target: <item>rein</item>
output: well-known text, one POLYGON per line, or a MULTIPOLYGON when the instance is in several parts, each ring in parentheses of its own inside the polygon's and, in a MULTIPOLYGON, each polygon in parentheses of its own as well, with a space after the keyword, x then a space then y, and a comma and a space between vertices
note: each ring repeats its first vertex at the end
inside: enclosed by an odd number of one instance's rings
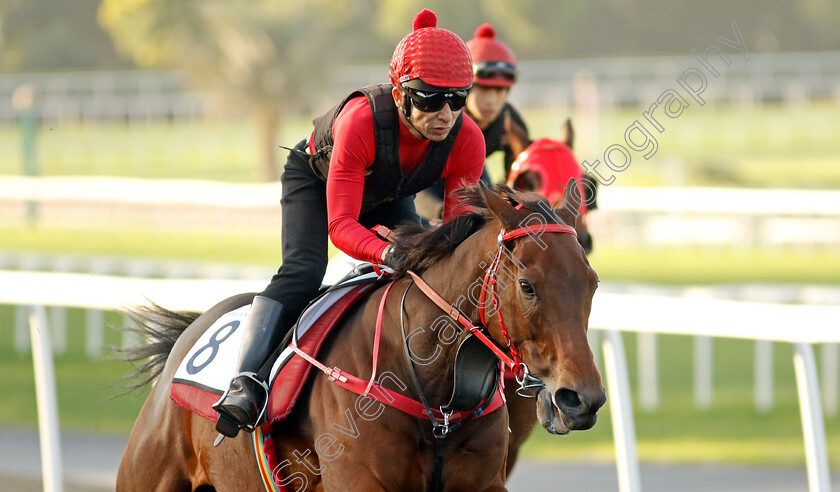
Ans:
POLYGON ((533 385, 536 378, 531 376, 527 366, 523 361, 509 335, 501 310, 501 302, 497 291, 498 279, 497 271, 503 255, 506 243, 519 238, 545 232, 568 233, 578 237, 574 227, 563 224, 543 224, 542 228, 536 231, 530 227, 522 227, 506 233, 503 228, 498 236, 497 241, 498 250, 491 265, 487 269, 482 285, 482 291, 479 301, 481 322, 483 327, 487 327, 487 305, 486 300, 488 292, 495 311, 498 315, 501 332, 510 354, 506 353, 465 316, 460 311, 454 304, 450 304, 427 283, 420 277, 412 271, 408 272, 421 290, 429 299, 452 318, 478 337, 514 374, 522 389, 527 389, 528 385, 533 385))

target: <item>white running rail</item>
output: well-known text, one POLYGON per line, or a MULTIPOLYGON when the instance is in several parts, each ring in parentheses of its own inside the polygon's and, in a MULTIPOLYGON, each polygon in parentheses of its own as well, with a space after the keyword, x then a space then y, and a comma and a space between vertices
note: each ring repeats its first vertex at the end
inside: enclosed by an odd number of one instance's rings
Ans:
MULTIPOLYGON (((603 343, 607 383, 612 410, 619 486, 622 492, 640 491, 639 468, 626 362, 621 331, 748 339, 791 343, 794 348, 794 364, 798 387, 807 462, 807 474, 811 492, 830 492, 830 478, 823 417, 812 344, 840 342, 840 305, 796 305, 633 294, 600 293, 595 296, 589 327, 605 332, 603 343)), ((259 291, 264 287, 264 281, 188 280, 156 280, 84 274, 0 271, 0 303, 34 306, 61 306, 100 309, 116 309, 152 300, 170 309, 204 311, 223 298, 240 292, 259 291)), ((43 396, 55 391, 51 357, 36 357, 36 376, 41 379, 38 395, 39 415, 43 431, 50 422, 57 421, 54 397, 43 396)), ((60 481, 60 456, 57 452, 45 461, 44 483, 60 481), (49 463, 59 471, 45 469, 49 463)), ((49 432, 54 443, 43 448, 58 449, 57 432, 49 432)), ((30 320, 38 320, 39 332, 46 334, 41 316, 33 316, 30 320)), ((50 347, 44 341, 33 346, 50 347)))

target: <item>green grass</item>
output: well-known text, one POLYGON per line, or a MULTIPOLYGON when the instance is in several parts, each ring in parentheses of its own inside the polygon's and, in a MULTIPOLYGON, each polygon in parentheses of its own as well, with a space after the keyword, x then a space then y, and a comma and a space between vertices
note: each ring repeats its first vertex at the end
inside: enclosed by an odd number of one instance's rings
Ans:
MULTIPOLYGON (((54 360, 60 423, 61 429, 120 434, 128 433, 148 391, 137 391, 117 398, 126 388, 118 379, 131 373, 133 369, 128 363, 115 360, 109 351, 97 360, 90 360, 84 354, 84 311, 79 309, 67 309, 67 350, 65 354, 56 356, 54 360)), ((5 327, 0 332, 0 374, 4 375, 0 383, 0 391, 4 396, 0 409, 0 421, 2 425, 33 428, 37 426, 37 412, 32 359, 28 350, 21 354, 14 352, 14 331, 10 329, 14 324, 14 308, 10 306, 0 306, 0 326, 5 327)), ((123 325, 122 316, 109 312, 106 317, 105 344, 110 347, 121 345, 122 333, 110 327, 123 325)))
POLYGON ((680 248, 600 248, 596 246, 590 258, 590 262, 603 281, 618 280, 627 280, 674 284, 706 284, 761 281, 772 282, 840 283, 840 258, 834 250, 755 250, 721 249, 717 250, 680 248))
MULTIPOLYGON (((829 283, 840 283, 840 256, 829 250, 769 250, 645 248, 624 248, 602 247, 597 244, 590 261, 603 281, 616 280, 631 280, 664 283, 689 284, 758 281, 829 283)), ((162 232, 157 230, 94 230, 78 231, 43 228, 0 227, 0 251, 55 253, 71 253, 120 257, 153 257, 177 260, 198 260, 276 267, 279 261, 279 230, 263 235, 231 235, 227 234, 162 232)))
MULTIPOLYGON (((220 180, 235 182, 252 182, 258 180, 256 136, 251 122, 227 121, 175 125, 162 123, 123 125, 115 124, 101 125, 57 125, 41 128, 38 134, 38 156, 40 175, 99 175, 177 179, 182 178, 220 180)), ((20 137, 15 127, 0 128, 0 174, 21 174, 20 137)), ((277 143, 291 147, 307 135, 304 121, 295 121, 280 129, 277 143)))
MULTIPOLYGON (((618 175, 617 183, 623 186, 682 185, 714 185, 760 187, 840 188, 840 115, 834 101, 817 101, 800 107, 773 105, 745 108, 722 105, 690 106, 677 119, 662 118, 664 132, 654 134, 658 144, 658 152, 649 160, 634 152, 630 167, 618 175)), ((253 123, 247 120, 182 123, 145 123, 97 125, 55 124, 39 129, 39 164, 42 175, 105 175, 156 178, 194 178, 241 182, 258 180, 256 142, 253 123)), ((597 136, 583 118, 575 113, 559 114, 556 109, 521 108, 534 137, 560 137, 561 122, 569 115, 577 125, 576 147, 579 160, 603 159, 603 151, 612 144, 624 144, 624 131, 636 120, 644 121, 643 108, 604 109, 599 116, 597 136)), ((0 126, 0 175, 21 173, 20 136, 15 126, 0 126)), ((276 145, 293 146, 311 131, 310 117, 286 118, 276 136, 276 145)), ((491 159, 491 173, 497 178, 501 164, 498 155, 491 159)), ((278 166, 285 160, 286 152, 277 147, 278 166)))
MULTIPOLYGON (((628 169, 616 175, 616 184, 623 186, 654 186, 667 185, 772 187, 791 188, 840 188, 840 157, 840 115, 833 101, 825 101, 798 107, 767 105, 750 109, 723 105, 690 106, 677 119, 660 118, 665 131, 653 134, 659 149, 648 161, 635 151, 628 169)), ((525 116, 534 135, 559 138, 561 122, 569 115, 577 126, 575 149, 579 161, 588 160, 591 164, 598 158, 605 173, 603 151, 614 143, 626 146, 623 133, 637 119, 652 131, 642 114, 645 109, 632 108, 603 112, 599 117, 597 139, 588 129, 588 123, 576 114, 560 115, 538 110, 526 111, 525 116)))
POLYGON ((55 253, 70 253, 131 258, 136 257, 149 257, 173 259, 211 261, 275 266, 279 259, 280 236, 278 230, 257 236, 225 234, 223 230, 218 233, 185 233, 174 230, 165 231, 136 229, 122 230, 114 228, 106 230, 87 230, 83 231, 39 228, 0 227, 0 251, 55 253))

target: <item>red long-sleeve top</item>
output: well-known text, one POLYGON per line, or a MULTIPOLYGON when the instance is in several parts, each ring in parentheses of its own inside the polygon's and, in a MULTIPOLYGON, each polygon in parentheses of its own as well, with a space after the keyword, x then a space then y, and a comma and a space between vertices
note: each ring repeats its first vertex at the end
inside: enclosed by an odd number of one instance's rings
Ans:
MULTIPOLYGON (((363 261, 380 263, 382 254, 388 244, 358 222, 362 206, 365 172, 374 162, 375 148, 373 115, 366 97, 358 97, 349 101, 336 118, 333 127, 334 141, 326 187, 329 237, 336 246, 350 256, 363 261)), ((446 196, 444 204, 444 221, 465 211, 451 193, 464 186, 476 184, 482 172, 485 156, 484 138, 479 128, 470 118, 464 117, 461 128, 444 168, 441 178, 446 178, 446 196)), ((415 138, 400 120, 399 129, 399 157, 403 173, 409 175, 422 163, 430 144, 429 140, 415 138)))

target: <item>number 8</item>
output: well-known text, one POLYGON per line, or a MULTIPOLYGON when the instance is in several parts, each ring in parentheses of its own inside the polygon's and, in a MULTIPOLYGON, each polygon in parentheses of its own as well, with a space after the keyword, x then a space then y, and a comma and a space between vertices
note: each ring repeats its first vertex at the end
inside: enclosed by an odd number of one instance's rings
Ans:
POLYGON ((234 320, 220 327, 210 338, 209 342, 198 350, 190 359, 187 363, 186 368, 188 375, 194 375, 209 365, 216 356, 218 352, 220 344, 229 338, 236 330, 240 324, 240 320, 234 320), (213 351, 204 362, 196 367, 195 362, 204 351, 209 348, 213 351), (222 331, 229 327, 230 329, 222 338, 217 338, 222 331))

